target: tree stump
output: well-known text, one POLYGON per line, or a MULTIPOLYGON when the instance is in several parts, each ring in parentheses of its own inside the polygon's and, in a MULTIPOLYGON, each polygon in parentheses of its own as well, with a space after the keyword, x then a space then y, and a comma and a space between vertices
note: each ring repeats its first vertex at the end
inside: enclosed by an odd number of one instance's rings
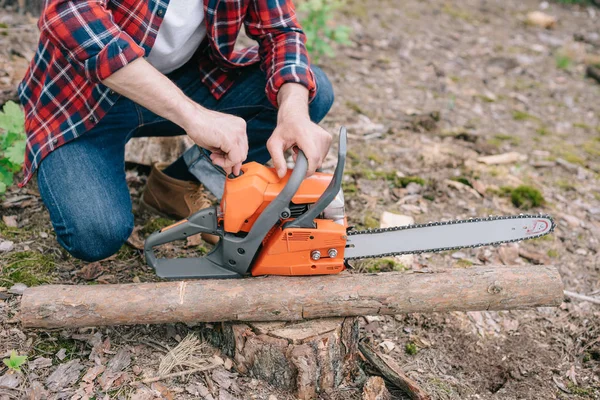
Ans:
POLYGON ((222 323, 214 327, 206 326, 201 329, 204 336, 210 343, 220 348, 235 361, 236 368, 240 373, 248 374, 284 390, 294 392, 298 399, 315 399, 320 394, 337 388, 344 385, 351 385, 362 372, 358 365, 358 317, 328 318, 296 322, 222 323))
POLYGON ((132 138, 127 144, 125 150, 125 161, 142 165, 150 166, 154 163, 162 162, 169 163, 173 162, 180 156, 190 147, 195 143, 186 135, 172 137, 148 137, 132 138))

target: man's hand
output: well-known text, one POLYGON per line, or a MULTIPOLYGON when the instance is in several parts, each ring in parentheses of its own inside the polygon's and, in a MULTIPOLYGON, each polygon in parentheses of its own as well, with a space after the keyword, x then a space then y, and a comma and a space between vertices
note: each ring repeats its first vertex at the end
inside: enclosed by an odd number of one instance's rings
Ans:
POLYGON ((248 147, 245 121, 237 117, 209 110, 192 101, 178 87, 143 58, 138 58, 109 76, 103 83, 115 91, 124 96, 182 127, 194 142, 200 146, 212 152, 211 157, 213 163, 220 166, 229 174, 239 175, 241 164, 247 157, 248 147))
POLYGON ((303 85, 292 83, 286 83, 280 89, 278 97, 279 107, 277 127, 267 143, 268 150, 271 155, 277 173, 280 178, 285 175, 287 168, 284 154, 286 150, 295 146, 302 150, 308 161, 307 177, 313 174, 322 164, 329 151, 332 140, 332 135, 311 121, 308 111, 308 91, 303 85))
POLYGON ((248 143, 246 131, 246 123, 244 119, 234 116, 205 109, 197 105, 194 105, 194 111, 189 113, 183 123, 183 127, 191 139, 199 146, 211 151, 211 159, 214 164, 223 168, 227 174, 233 172, 234 175, 239 175, 242 162, 246 160, 248 152, 248 143))

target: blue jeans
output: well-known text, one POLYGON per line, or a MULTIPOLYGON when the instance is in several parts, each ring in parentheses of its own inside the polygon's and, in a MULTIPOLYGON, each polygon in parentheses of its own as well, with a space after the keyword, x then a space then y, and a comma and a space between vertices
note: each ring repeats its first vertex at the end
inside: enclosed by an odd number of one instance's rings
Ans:
MULTIPOLYGON (((38 169, 38 186, 43 201, 48 210, 59 243, 74 257, 87 261, 97 261, 110 256, 118 251, 128 238, 134 228, 134 219, 130 194, 126 181, 124 155, 125 145, 132 137, 153 136, 172 136, 186 134, 180 127, 122 96, 104 118, 92 129, 80 137, 56 149, 45 158, 38 169)), ((206 108, 238 116, 246 120, 249 148, 247 161, 265 163, 271 159, 265 144, 276 126, 277 111, 268 101, 264 92, 266 81, 264 73, 256 66, 245 68, 232 88, 220 100, 216 100, 202 83, 195 68, 191 63, 167 75, 189 97, 206 108)), ((322 70, 313 66, 317 84, 317 94, 308 107, 312 121, 319 122, 324 118, 332 105, 334 96, 331 84, 322 70)))

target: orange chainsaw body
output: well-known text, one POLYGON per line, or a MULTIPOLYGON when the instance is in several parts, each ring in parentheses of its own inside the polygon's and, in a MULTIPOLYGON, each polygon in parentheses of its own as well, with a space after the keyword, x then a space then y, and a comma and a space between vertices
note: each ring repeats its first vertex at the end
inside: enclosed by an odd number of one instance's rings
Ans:
MULTIPOLYGON (((281 228, 288 219, 274 226, 262 241, 262 247, 253 264, 251 271, 252 276, 265 275, 315 275, 339 273, 345 269, 343 257, 346 241, 347 221, 344 217, 343 225, 328 219, 316 218, 316 228, 281 228), (317 259, 312 258, 316 251, 321 256, 317 259)), ((243 234, 249 232, 256 220, 273 199, 278 195, 285 186, 291 173, 280 179, 275 170, 255 162, 242 165, 242 175, 226 181, 220 206, 221 210, 219 221, 226 233, 243 234)), ((295 205, 308 205, 316 202, 326 189, 333 175, 317 172, 302 182, 291 201, 295 205)))

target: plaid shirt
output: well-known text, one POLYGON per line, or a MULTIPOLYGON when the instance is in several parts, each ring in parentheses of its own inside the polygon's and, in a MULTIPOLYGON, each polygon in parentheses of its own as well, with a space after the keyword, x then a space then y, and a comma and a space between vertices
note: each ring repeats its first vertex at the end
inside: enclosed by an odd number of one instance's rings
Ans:
MULTIPOLYGON (((38 48, 27 72, 19 86, 18 93, 26 113, 25 126, 27 137, 23 179, 19 184, 20 188, 29 181, 43 158, 52 151, 89 130, 104 116, 120 96, 100 82, 133 60, 149 54, 168 6, 168 0, 45 0, 45 5, 38 23, 40 38, 38 48)), ((240 68, 257 62, 267 75, 266 96, 277 107, 277 94, 281 85, 287 82, 301 83, 309 89, 310 99, 314 97, 316 89, 305 45, 306 38, 297 21, 292 0, 204 0, 205 21, 208 35, 196 54, 203 82, 218 100, 234 82, 240 68), (259 45, 241 50, 234 50, 235 42, 243 24, 249 36, 257 41, 259 45)))

